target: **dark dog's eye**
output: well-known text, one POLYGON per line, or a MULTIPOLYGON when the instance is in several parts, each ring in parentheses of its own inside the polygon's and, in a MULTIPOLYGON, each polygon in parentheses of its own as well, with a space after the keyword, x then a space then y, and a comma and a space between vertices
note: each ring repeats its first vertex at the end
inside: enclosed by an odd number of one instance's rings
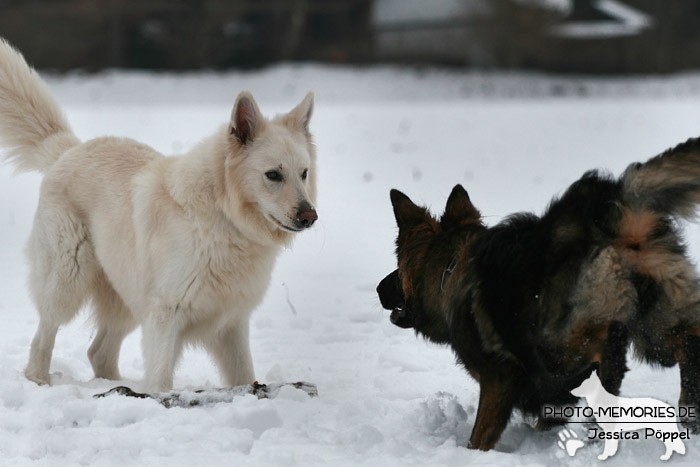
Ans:
POLYGON ((305 180, 307 179, 308 173, 308 169, 306 169, 302 172, 301 177, 304 181, 305 180))
POLYGON ((268 179, 272 181, 278 182, 282 181, 283 177, 282 177, 281 173, 275 170, 272 170, 265 173, 265 174, 268 179))

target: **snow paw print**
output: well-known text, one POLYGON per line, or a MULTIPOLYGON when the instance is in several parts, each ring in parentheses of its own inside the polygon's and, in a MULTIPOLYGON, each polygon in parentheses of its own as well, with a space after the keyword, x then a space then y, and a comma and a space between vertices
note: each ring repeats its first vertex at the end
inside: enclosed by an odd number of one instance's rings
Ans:
POLYGON ((579 448, 580 449, 584 445, 584 441, 580 440, 574 431, 565 428, 558 433, 560 440, 557 444, 562 450, 565 450, 570 457, 573 457, 579 448))

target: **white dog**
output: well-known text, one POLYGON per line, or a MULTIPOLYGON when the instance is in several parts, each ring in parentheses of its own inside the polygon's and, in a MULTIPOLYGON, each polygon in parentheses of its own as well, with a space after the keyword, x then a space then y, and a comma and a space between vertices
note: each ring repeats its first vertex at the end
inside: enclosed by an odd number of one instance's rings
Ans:
POLYGON ((87 353, 97 378, 119 379, 118 358, 123 337, 142 324, 146 391, 164 391, 172 388, 174 369, 184 343, 201 344, 213 355, 228 386, 254 382, 254 372, 249 347, 249 316, 264 296, 278 252, 291 241, 294 234, 311 226, 316 219, 316 157, 309 126, 314 101, 311 93, 290 113, 266 120, 249 92, 241 92, 235 102, 230 121, 183 156, 166 158, 148 146, 126 138, 104 137, 81 143, 70 128, 44 82, 17 51, 0 38, 0 144, 7 149, 6 156, 22 170, 36 170, 44 174, 39 203, 27 249, 31 266, 30 287, 40 318, 25 375, 39 384, 49 384, 49 367, 58 326, 70 321, 85 302, 92 301, 98 330, 87 353))

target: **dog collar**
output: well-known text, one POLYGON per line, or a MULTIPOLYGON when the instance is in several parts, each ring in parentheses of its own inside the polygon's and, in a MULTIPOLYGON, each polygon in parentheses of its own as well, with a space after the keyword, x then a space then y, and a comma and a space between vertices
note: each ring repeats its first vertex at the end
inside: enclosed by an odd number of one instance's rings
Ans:
POLYGON ((454 256, 448 268, 443 271, 441 281, 440 288, 443 293, 445 291, 444 286, 445 277, 453 272, 456 266, 457 260, 457 256, 454 256))

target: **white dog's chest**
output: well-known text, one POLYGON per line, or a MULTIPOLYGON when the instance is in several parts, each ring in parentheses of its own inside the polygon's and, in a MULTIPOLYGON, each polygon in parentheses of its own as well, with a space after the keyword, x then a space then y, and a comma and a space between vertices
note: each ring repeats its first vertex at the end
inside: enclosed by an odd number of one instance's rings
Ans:
POLYGON ((158 288, 162 299, 170 305, 197 315, 234 311, 238 314, 250 312, 262 299, 267 288, 278 250, 278 247, 262 247, 258 245, 240 245, 229 242, 223 243, 219 242, 195 243, 192 250, 185 249, 182 255, 175 255, 166 269, 170 277, 162 277, 158 288))

